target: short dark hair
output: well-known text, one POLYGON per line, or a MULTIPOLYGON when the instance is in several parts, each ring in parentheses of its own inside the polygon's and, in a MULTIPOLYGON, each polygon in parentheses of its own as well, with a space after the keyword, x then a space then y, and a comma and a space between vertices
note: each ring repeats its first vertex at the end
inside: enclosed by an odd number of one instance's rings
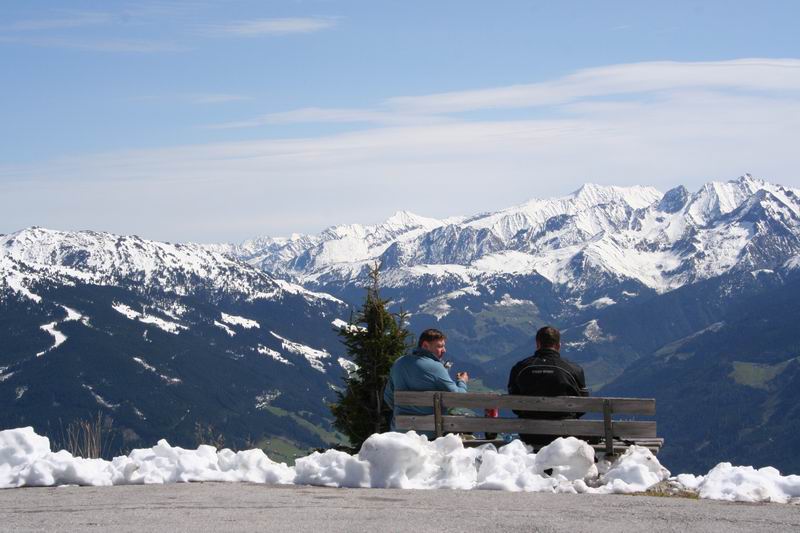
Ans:
POLYGON ((446 336, 442 331, 435 329, 432 328, 424 330, 420 335, 418 343, 418 347, 422 347, 423 342, 429 342, 439 340, 446 340, 446 336))
POLYGON ((543 348, 551 348, 560 345, 560 338, 561 336, 559 330, 551 326, 546 326, 539 329, 536 334, 536 342, 543 348))

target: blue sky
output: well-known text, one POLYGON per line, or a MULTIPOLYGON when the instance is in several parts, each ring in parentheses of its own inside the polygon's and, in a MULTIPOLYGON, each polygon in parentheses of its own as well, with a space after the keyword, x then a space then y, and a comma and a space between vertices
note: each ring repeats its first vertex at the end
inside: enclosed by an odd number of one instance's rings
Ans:
POLYGON ((71 2, 6 0, 0 13, 0 234, 35 224, 58 229, 96 229, 176 241, 235 241, 257 235, 316 231, 336 223, 376 223, 401 208, 434 218, 497 209, 533 198, 566 194, 584 182, 652 185, 664 190, 681 183, 693 188, 710 179, 728 179, 746 173, 800 188, 796 134, 800 121, 800 41, 796 31, 800 2, 747 2, 325 1, 71 2))

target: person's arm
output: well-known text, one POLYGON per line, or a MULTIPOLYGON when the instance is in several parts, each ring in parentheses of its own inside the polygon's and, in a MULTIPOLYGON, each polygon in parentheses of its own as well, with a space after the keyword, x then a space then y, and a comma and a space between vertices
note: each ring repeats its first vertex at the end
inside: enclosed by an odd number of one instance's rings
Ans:
POLYGON ((580 388, 579 392, 580 396, 588 397, 590 394, 588 389, 586 385, 584 373, 583 369, 579 367, 576 377, 577 382, 580 388))
POLYGON ((435 390, 438 390, 450 392, 458 392, 463 393, 467 392, 467 383, 459 379, 454 382, 443 365, 437 363, 430 369, 435 386, 435 390))
MULTIPOLYGON (((517 383, 517 379, 520 369, 520 363, 516 363, 512 369, 509 376, 508 390, 509 395, 520 395, 522 394, 517 383)), ((516 410, 512 410, 517 416, 521 416, 524 411, 516 410)))
POLYGON ((508 394, 513 395, 519 395, 520 393, 519 389, 517 385, 516 380, 518 372, 518 364, 512 368, 509 376, 508 387, 507 385, 508 394))
MULTIPOLYGON (((580 396, 585 397, 589 397, 589 392, 586 386, 585 382, 585 378, 583 368, 577 365, 574 365, 573 375, 579 388, 578 392, 580 396)), ((577 419, 581 418, 586 412, 577 412, 573 413, 573 417, 577 419)))

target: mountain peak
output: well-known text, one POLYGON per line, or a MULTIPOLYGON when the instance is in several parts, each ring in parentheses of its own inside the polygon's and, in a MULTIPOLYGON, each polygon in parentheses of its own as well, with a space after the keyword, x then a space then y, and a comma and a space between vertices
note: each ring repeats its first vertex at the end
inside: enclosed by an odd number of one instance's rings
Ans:
POLYGON ((764 181, 754 177, 749 173, 745 173, 737 178, 729 181, 736 183, 744 185, 755 184, 760 186, 766 183, 764 181))
POLYGON ((681 185, 666 192, 658 205, 658 210, 667 213, 675 213, 682 209, 686 204, 690 196, 688 191, 685 187, 681 185))
POLYGON ((415 227, 434 227, 442 224, 439 220, 418 215, 406 210, 399 210, 387 219, 382 225, 387 226, 406 228, 415 227))
POLYGON ((652 187, 636 186, 623 187, 619 186, 608 186, 591 183, 586 183, 567 197, 572 198, 578 202, 587 206, 593 206, 622 200, 630 206, 637 209, 647 207, 660 199, 662 195, 658 190, 652 187))

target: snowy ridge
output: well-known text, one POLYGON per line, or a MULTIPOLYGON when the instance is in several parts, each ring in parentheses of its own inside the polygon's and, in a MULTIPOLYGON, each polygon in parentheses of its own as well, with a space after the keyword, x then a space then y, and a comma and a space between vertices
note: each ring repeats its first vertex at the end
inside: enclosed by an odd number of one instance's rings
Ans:
POLYGON ((279 300, 286 295, 298 295, 311 302, 322 300, 339 301, 329 295, 312 292, 288 282, 275 280, 267 273, 205 246, 190 244, 173 244, 145 240, 135 236, 121 236, 94 231, 66 232, 34 227, 0 237, 0 299, 6 291, 15 292, 39 303, 42 298, 31 289, 45 280, 73 286, 77 282, 99 285, 125 286, 140 291, 154 289, 178 295, 192 294, 200 289, 222 292, 248 300, 266 299, 279 300))
MULTIPOLYGON (((746 176, 725 182, 710 182, 693 194, 680 186, 663 194, 650 187, 613 187, 588 184, 566 197, 541 200, 535 199, 501 211, 445 220, 428 219, 403 212, 376 226, 349 225, 332 227, 318 235, 248 241, 233 252, 259 258, 255 263, 269 271, 280 272, 304 284, 322 287, 363 281, 368 266, 379 260, 384 270, 383 284, 401 289, 422 279, 461 280, 465 287, 498 275, 539 275, 579 297, 585 290, 601 284, 631 280, 657 292, 665 292, 736 269, 752 271, 775 269, 800 252, 800 191, 746 176), (267 247, 258 251, 256 243, 268 243, 267 247)), ((447 312, 444 304, 435 315, 447 312)))

